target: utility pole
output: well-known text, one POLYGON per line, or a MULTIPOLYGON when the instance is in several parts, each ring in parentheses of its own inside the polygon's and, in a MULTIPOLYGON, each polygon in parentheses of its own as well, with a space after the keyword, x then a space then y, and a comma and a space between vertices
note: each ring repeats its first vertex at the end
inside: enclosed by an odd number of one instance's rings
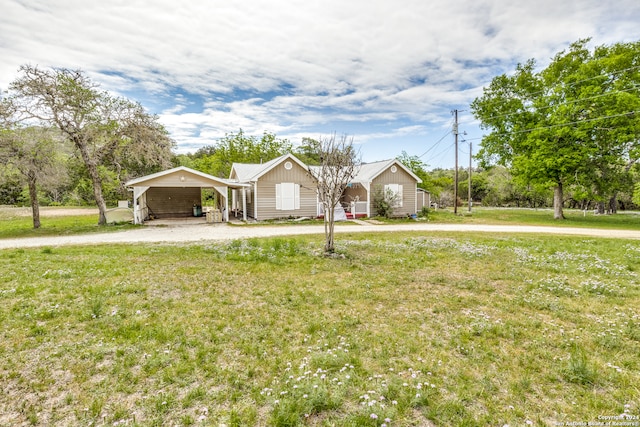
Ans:
POLYGON ((454 214, 458 215, 457 214, 458 185, 458 110, 456 109, 453 111, 454 117, 453 131, 455 140, 455 162, 454 183, 454 214))
POLYGON ((471 186, 472 164, 472 142, 469 142, 469 161, 468 182, 468 212, 471 213, 472 209, 472 205, 471 192, 472 188, 471 186))

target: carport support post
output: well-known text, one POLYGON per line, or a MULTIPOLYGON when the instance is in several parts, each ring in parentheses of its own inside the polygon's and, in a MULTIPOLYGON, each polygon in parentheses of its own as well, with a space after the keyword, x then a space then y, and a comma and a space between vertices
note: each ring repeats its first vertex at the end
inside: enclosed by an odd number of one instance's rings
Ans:
POLYGON ((243 213, 243 221, 247 222, 247 216, 246 212, 247 208, 246 193, 246 187, 243 186, 242 189, 242 195, 243 213))
POLYGON ((366 214, 367 218, 370 218, 371 216, 370 208, 372 200, 371 199, 371 187, 370 182, 366 182, 368 183, 362 183, 363 189, 364 187, 367 193, 367 201, 366 214))
POLYGON ((150 187, 133 187, 133 198, 134 204, 133 202, 134 214, 134 224, 142 224, 145 219, 141 217, 142 215, 139 199, 150 187))

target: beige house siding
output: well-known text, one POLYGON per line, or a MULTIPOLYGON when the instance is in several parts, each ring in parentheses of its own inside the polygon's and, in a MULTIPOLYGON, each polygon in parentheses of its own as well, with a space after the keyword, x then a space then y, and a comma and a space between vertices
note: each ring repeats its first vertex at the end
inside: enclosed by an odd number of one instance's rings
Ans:
MULTIPOLYGON (((246 193, 247 191, 247 202, 246 206, 247 208, 247 215, 251 216, 252 217, 254 216, 255 208, 255 185, 251 185, 253 186, 247 188, 246 193)), ((242 194, 241 189, 239 192, 239 197, 241 198, 242 194)), ((243 203, 242 202, 240 198, 240 203, 243 203)))
MULTIPOLYGON (((403 194, 402 207, 394 208, 393 216, 404 216, 414 214, 416 213, 416 194, 417 184, 414 178, 400 167, 397 167, 395 173, 391 172, 393 166, 388 168, 380 174, 372 181, 371 188, 371 194, 375 193, 376 188, 383 187, 387 184, 399 184, 403 186, 402 191, 403 194)), ((373 209, 372 197, 369 201, 371 215, 375 215, 375 211, 373 209)))
POLYGON ((146 193, 146 204, 149 210, 149 214, 153 214, 156 218, 183 217, 193 216, 193 204, 201 204, 201 189, 197 187, 186 187, 177 192, 174 187, 151 187, 146 193))
MULTIPOLYGON (((317 202, 316 185, 305 169, 295 162, 291 162, 292 168, 288 170, 284 167, 287 162, 283 162, 259 178, 257 184, 257 202, 258 210, 256 219, 261 220, 288 217, 297 217, 310 216, 315 217, 317 214, 317 202), (300 209, 290 210, 282 210, 276 209, 276 184, 282 183, 295 183, 300 185, 300 209)), ((248 212, 255 212, 253 209, 248 212)))
POLYGON ((418 191, 417 189, 416 193, 417 199, 417 204, 416 208, 417 212, 419 212, 425 207, 429 208, 430 206, 430 193, 425 191, 418 191))
POLYGON ((212 183, 204 178, 186 171, 183 171, 178 173, 174 173, 146 181, 144 186, 155 187, 155 186, 162 187, 191 187, 195 185, 198 185, 202 187, 211 187, 212 183))

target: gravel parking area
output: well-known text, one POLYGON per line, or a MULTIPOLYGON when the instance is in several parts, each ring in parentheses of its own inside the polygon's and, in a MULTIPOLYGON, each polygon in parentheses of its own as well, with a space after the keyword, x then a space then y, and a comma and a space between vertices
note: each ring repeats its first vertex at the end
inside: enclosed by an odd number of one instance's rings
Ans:
MULTIPOLYGON (((316 225, 282 225, 276 226, 254 225, 230 225, 225 223, 219 224, 170 225, 164 226, 146 226, 125 231, 106 233, 12 239, 0 239, 0 249, 71 245, 115 244, 122 243, 179 243, 217 241, 261 237, 312 234, 324 234, 324 227, 316 225)), ((564 235, 576 235, 590 237, 640 239, 640 231, 552 227, 457 224, 433 224, 421 222, 405 224, 372 224, 360 221, 352 224, 341 224, 336 227, 336 234, 360 232, 387 232, 392 231, 439 232, 474 232, 499 233, 538 233, 564 235)))

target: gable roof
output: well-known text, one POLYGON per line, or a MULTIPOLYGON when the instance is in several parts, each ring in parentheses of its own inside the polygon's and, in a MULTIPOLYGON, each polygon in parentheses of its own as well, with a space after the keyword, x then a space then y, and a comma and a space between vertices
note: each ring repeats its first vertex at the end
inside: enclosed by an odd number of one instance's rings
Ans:
POLYGON ((181 166, 149 175, 130 180, 124 184, 128 187, 140 186, 144 186, 145 183, 173 175, 179 173, 184 173, 194 175, 200 179, 198 183, 194 183, 194 186, 198 186, 203 182, 207 182, 212 184, 237 187, 239 184, 223 178, 219 178, 184 166, 181 166))
POLYGON ((419 183, 423 181, 409 169, 399 161, 396 159, 390 159, 392 160, 387 160, 369 163, 365 163, 361 164, 357 174, 354 178, 352 182, 370 182, 394 164, 402 169, 419 183))
POLYGON ((233 163, 231 170, 230 176, 232 176, 235 170, 236 179, 240 182, 254 182, 286 160, 291 160, 298 164, 301 167, 307 171, 308 167, 296 157, 293 154, 289 153, 264 163, 258 164, 233 163))
MULTIPOLYGON (((256 181, 262 176, 283 162, 287 159, 294 161, 300 165, 304 170, 318 170, 321 166, 307 166, 294 155, 289 153, 262 164, 233 163, 230 175, 232 177, 235 171, 237 182, 252 182, 256 181)), ((416 180, 417 184, 423 181, 396 158, 372 163, 362 163, 359 167, 356 176, 350 181, 363 183, 372 182, 376 177, 395 164, 416 180)))

